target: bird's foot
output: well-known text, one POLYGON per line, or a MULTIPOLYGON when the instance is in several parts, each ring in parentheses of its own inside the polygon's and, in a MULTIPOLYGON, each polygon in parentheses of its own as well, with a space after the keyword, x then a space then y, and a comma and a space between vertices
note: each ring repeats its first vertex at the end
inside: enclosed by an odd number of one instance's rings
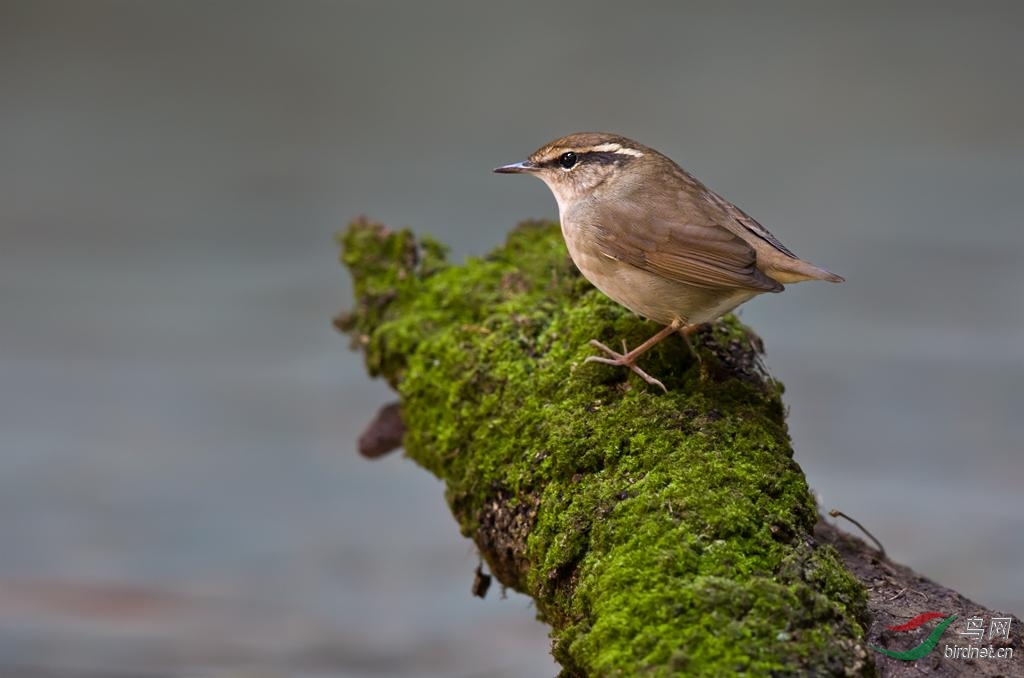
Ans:
POLYGON ((650 385, 658 386, 667 394, 667 389, 661 381, 651 376, 635 364, 635 360, 643 351, 638 349, 646 350, 649 346, 643 345, 632 351, 628 351, 624 340, 622 354, 596 340, 592 340, 588 343, 611 357, 595 356, 588 356, 584 362, 596 362, 616 366, 623 366, 628 367, 650 385))

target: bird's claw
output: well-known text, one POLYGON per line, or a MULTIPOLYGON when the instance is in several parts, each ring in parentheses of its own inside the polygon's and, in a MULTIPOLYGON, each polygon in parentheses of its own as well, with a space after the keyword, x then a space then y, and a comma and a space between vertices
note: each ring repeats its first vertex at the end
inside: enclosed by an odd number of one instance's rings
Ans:
POLYGON ((653 386, 658 386, 667 394, 667 389, 661 381, 645 372, 635 364, 635 357, 626 348, 625 342, 623 340, 623 353, 619 353, 611 349, 607 346, 596 340, 592 340, 588 343, 612 357, 594 356, 588 356, 584 362, 596 362, 616 366, 624 366, 629 368, 647 383, 653 386))

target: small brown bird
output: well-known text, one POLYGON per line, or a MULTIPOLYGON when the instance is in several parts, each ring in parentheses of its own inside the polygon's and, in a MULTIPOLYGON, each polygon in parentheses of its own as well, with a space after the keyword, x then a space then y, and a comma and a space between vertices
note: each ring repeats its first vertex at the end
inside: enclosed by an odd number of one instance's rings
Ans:
POLYGON ((628 367, 650 384, 666 389, 662 383, 636 366, 637 357, 671 334, 680 330, 684 337, 702 324, 716 319, 760 293, 783 291, 783 284, 815 279, 842 283, 843 278, 797 257, 752 217, 711 190, 663 154, 624 137, 605 133, 576 133, 554 140, 535 151, 526 161, 495 168, 496 173, 532 173, 546 183, 558 203, 562 232, 572 259, 585 277, 607 296, 641 316, 667 326, 639 346, 620 354, 594 339, 590 343, 609 357, 591 356, 586 360, 628 367))

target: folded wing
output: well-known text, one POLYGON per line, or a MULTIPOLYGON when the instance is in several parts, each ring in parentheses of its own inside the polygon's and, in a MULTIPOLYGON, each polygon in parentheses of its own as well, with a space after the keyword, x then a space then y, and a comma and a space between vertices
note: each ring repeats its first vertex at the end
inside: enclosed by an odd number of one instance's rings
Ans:
POLYGON ((625 201, 609 209, 602 210, 601 222, 593 225, 598 247, 602 254, 673 281, 708 289, 746 289, 768 292, 782 291, 783 286, 756 268, 757 253, 745 240, 717 223, 718 209, 703 209, 692 203, 670 215, 654 215, 638 201, 625 201))

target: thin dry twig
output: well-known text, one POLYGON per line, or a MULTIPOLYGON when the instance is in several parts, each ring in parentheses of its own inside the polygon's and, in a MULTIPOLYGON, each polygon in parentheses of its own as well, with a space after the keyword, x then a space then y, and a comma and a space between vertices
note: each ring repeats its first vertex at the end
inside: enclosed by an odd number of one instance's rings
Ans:
POLYGON ((845 519, 853 524, 863 532, 876 546, 879 553, 883 558, 887 558, 886 552, 880 541, 858 521, 839 510, 835 509, 831 509, 828 514, 834 518, 840 517, 845 519))

